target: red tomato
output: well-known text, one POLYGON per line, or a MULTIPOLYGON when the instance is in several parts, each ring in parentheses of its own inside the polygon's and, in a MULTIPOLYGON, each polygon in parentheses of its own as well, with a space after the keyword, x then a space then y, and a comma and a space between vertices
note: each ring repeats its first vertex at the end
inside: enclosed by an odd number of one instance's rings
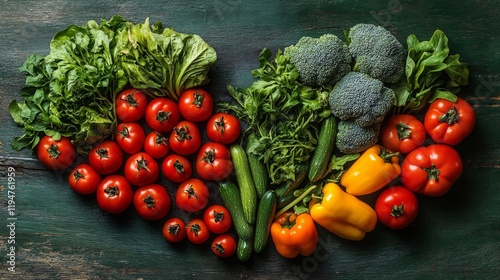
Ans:
POLYGON ((201 137, 199 129, 195 123, 187 121, 180 121, 173 129, 169 138, 169 145, 172 151, 179 154, 184 155, 189 155, 195 153, 199 148, 201 144, 201 137))
POLYGON ((107 140, 95 145, 89 153, 88 158, 89 163, 98 173, 103 174, 110 174, 115 172, 122 166, 124 156, 122 150, 116 142, 109 140, 107 140))
POLYGON ((230 234, 224 234, 217 236, 212 242, 211 248, 213 253, 217 256, 222 258, 226 258, 232 256, 236 251, 237 247, 237 243, 234 237, 230 234))
POLYGON ((425 129, 432 139, 437 143, 441 143, 451 145, 455 145, 459 143, 471 133, 474 127, 476 118, 474 110, 470 104, 462 98, 458 98, 455 103, 444 99, 438 99, 431 104, 425 115, 424 122, 425 129))
POLYGON ((210 231, 216 234, 221 234, 228 231, 232 224, 232 218, 228 210, 224 206, 220 205, 212 205, 205 210, 204 214, 203 219, 210 231))
POLYGON ((39 160, 46 168, 53 170, 63 170, 70 167, 73 163, 76 157, 76 150, 70 139, 66 137, 62 137, 58 140, 56 140, 50 136, 44 135, 40 140, 36 148, 36 153, 39 160))
POLYGON ((164 223, 164 225, 162 229, 162 234, 164 238, 168 241, 172 243, 180 242, 181 241, 185 238, 186 234, 186 225, 184 221, 178 218, 174 217, 169 219, 164 223))
POLYGON ((188 89, 183 92, 180 97, 178 103, 180 114, 187 120, 193 122, 201 122, 207 120, 211 116, 213 109, 213 98, 206 90, 198 88, 191 88, 193 89, 188 89))
POLYGON ((133 203, 138 215, 147 220, 158 220, 166 216, 170 210, 171 204, 170 196, 164 186, 157 184, 150 184, 152 185, 143 186, 136 190, 134 194, 133 203))
POLYGON ((398 152, 406 154, 419 147, 423 144, 426 138, 426 132, 423 123, 416 118, 415 116, 407 114, 401 114, 397 115, 393 115, 382 128, 380 133, 382 145, 391 151, 398 152))
POLYGON ((196 212, 201 210, 206 207, 209 201, 209 190, 203 181, 195 178, 191 178, 180 184, 176 192, 175 199, 177 206, 182 210, 189 212, 196 212))
POLYGON ((401 166, 401 181, 406 187, 415 192, 430 196, 440 196, 446 193, 459 178, 462 172, 463 164, 458 152, 448 145, 440 144, 434 144, 427 147, 420 147, 408 154, 405 158, 401 166))
POLYGON ((165 157, 168 153, 169 152, 168 139, 161 134, 160 132, 154 131, 147 135, 144 144, 144 149, 146 153, 157 159, 165 157))
POLYGON ((111 214, 116 214, 124 212, 129 206, 132 202, 133 198, 133 191, 132 187, 125 177, 118 175, 110 175, 103 179, 100 184, 96 192, 97 202, 100 208, 104 211, 111 214))
POLYGON ((417 198, 414 193, 405 187, 401 186, 392 186, 382 191, 377 198, 375 204, 375 210, 379 221, 386 226, 392 229, 402 229, 410 225, 415 219, 418 213, 419 207, 417 198))
POLYGON ((115 107, 117 117, 124 122, 135 122, 141 119, 144 115, 146 110, 147 104, 147 98, 145 94, 141 91, 136 89, 126 89, 118 94, 115 107))
POLYGON ((185 181, 190 178, 193 172, 191 163, 188 159, 180 155, 172 154, 167 156, 164 160, 162 164, 162 171, 167 179, 173 182, 180 183, 185 181))
POLYGON ((240 135, 241 131, 241 125, 238 119, 232 115, 227 113, 217 113, 210 118, 207 123, 206 130, 207 135, 212 141, 224 144, 230 144, 236 141, 240 135))
POLYGON ((187 237, 192 243, 197 244, 201 244, 207 241, 210 236, 210 232, 205 224, 202 219, 196 218, 192 220, 186 225, 186 233, 187 237))
POLYGON ((77 193, 86 195, 94 193, 97 189, 101 181, 101 175, 97 172, 88 164, 83 163, 75 167, 70 173, 68 180, 70 187, 77 193))
POLYGON ((231 155, 229 149, 224 145, 219 143, 213 142, 208 142, 203 145, 199 151, 195 164, 197 173, 202 179, 207 180, 212 180, 219 181, 224 179, 228 177, 231 173, 233 169, 233 164, 231 160, 231 155))
POLYGON ((158 164, 153 157, 148 154, 143 152, 139 152, 129 157, 125 165, 125 176, 133 185, 137 186, 141 186, 148 185, 154 183, 158 179, 159 175, 159 168, 158 164))
POLYGON ((167 132, 171 131, 176 124, 180 121, 180 114, 177 103, 171 99, 166 97, 157 97, 150 101, 146 109, 145 118, 148 125, 152 130, 160 132, 167 132))
POLYGON ((138 152, 142 149, 145 138, 145 134, 144 130, 140 124, 132 122, 130 123, 121 123, 117 126, 115 134, 115 140, 124 152, 128 154, 133 154, 138 152))

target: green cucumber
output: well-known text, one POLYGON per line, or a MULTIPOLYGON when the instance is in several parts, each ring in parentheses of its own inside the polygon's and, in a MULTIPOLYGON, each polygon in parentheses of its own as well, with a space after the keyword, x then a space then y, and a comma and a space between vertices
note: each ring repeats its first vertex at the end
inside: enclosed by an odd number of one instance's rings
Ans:
POLYGON ((277 205, 277 209, 280 209, 284 207, 290 203, 295 200, 296 197, 295 197, 293 193, 288 195, 279 197, 278 200, 277 205))
POLYGON ((230 150, 235 172, 238 185, 240 190, 241 200, 243 208, 243 211, 245 215, 245 219, 249 224, 253 224, 255 220, 257 205, 257 194, 252 176, 249 165, 248 160, 246 153, 243 149, 240 144, 234 144, 230 146, 230 150))
POLYGON ((237 243, 237 247, 236 254, 238 259, 242 262, 247 262, 251 257, 253 250, 253 244, 252 246, 253 241, 250 239, 246 240, 246 239, 239 238, 238 242, 237 243))
POLYGON ((330 116, 322 121, 318 138, 318 141, 312 157, 310 161, 308 176, 309 181, 315 182, 322 179, 328 167, 330 160, 335 144, 335 140, 337 132, 337 121, 334 116, 330 116))
POLYGON ((283 185, 282 185, 275 189, 276 195, 277 193, 278 198, 292 194, 294 190, 298 188, 307 177, 308 173, 308 167, 307 163, 304 163, 298 167, 298 170, 295 176, 295 180, 294 181, 290 181, 283 185))
POLYGON ((232 217, 234 227, 240 239, 249 239, 253 238, 253 227, 246 221, 242 206, 240 193, 236 185, 229 181, 224 181, 219 183, 219 192, 222 199, 232 217))
MULTIPOLYGON (((265 164, 254 154, 249 152, 247 147, 246 153, 250 169, 254 183, 258 198, 258 199, 262 198, 268 187, 269 182, 269 178, 267 169, 265 164)), ((248 141, 250 143, 254 141, 255 135, 251 134, 248 141)))
POLYGON ((277 197, 275 191, 271 190, 267 190, 264 194, 261 199, 258 207, 255 228, 254 246, 254 250, 257 254, 263 251, 267 243, 269 236, 271 225, 276 211, 277 203, 277 197))

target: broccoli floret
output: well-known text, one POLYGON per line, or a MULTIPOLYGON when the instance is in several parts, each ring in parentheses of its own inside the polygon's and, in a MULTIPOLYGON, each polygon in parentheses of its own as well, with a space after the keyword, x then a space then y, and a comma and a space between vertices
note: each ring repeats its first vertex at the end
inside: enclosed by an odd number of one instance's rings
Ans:
POLYGON ((365 127, 361 127, 356 123, 352 121, 345 121, 341 120, 338 124, 338 130, 336 138, 336 146, 341 152, 346 154, 357 153, 361 152, 369 148, 377 143, 380 129, 380 123, 365 127))
POLYGON ((332 86, 351 70, 351 63, 352 59, 347 46, 343 41, 333 34, 324 34, 318 38, 308 37, 303 37, 294 45, 289 46, 284 49, 284 54, 289 56, 291 61, 299 73, 299 81, 310 86, 332 86))
POLYGON ((380 80, 374 79, 365 74, 357 72, 350 72, 337 83, 329 95, 329 101, 332 114, 342 120, 350 120, 363 127, 369 126, 375 123, 381 122, 394 104, 394 94, 393 90, 385 86, 380 80))
POLYGON ((357 24, 352 27, 348 34, 349 50, 355 62, 354 71, 358 71, 369 75, 386 83, 397 83, 403 77, 405 69, 406 51, 403 46, 391 32, 380 26, 376 26, 372 24, 357 24))

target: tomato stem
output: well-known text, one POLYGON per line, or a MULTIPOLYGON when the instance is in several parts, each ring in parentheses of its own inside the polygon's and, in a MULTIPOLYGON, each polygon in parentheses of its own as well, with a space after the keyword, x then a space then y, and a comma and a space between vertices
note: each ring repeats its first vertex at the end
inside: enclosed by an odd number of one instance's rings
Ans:
POLYGON ((423 170, 427 172, 428 176, 428 180, 433 180, 437 182, 438 182, 440 172, 439 168, 438 170, 434 164, 430 164, 432 165, 428 168, 422 167, 423 170))
POLYGON ((173 164, 173 166, 177 172, 181 174, 184 173, 185 169, 184 170, 184 165, 178 160, 176 160, 173 164))
POLYGON ((169 119, 169 115, 170 117, 171 112, 165 112, 161 110, 160 110, 155 117, 155 119, 159 121, 160 122, 168 121, 169 119))
POLYGON ((395 125, 396 131, 397 131, 398 139, 398 140, 402 141, 401 140, 410 138, 411 134, 411 130, 409 126, 405 123, 403 122, 399 122, 399 123, 395 125))
POLYGON ((188 198, 193 197, 197 199, 198 199, 198 197, 195 191, 194 190, 192 183, 187 190, 184 190, 184 192, 188 193, 188 198))
POLYGON ((197 108, 201 108, 203 104, 204 99, 204 95, 199 93, 196 91, 193 96, 194 98, 192 104, 194 104, 197 108))
POLYGON ((143 202, 146 204, 147 208, 154 208, 156 204, 154 199, 151 194, 147 194, 149 195, 147 197, 143 199, 143 202))
POLYGON ((57 159, 58 157, 61 153, 59 149, 56 145, 52 144, 51 143, 48 149, 47 147, 47 151, 48 153, 50 158, 57 159))
POLYGON ((194 233, 194 236, 198 236, 198 234, 201 229, 200 225, 196 223, 188 226, 190 230, 190 231, 194 233))
POLYGON ((192 138, 192 137, 189 133, 189 126, 186 125, 180 128, 174 127, 175 134, 176 132, 176 137, 175 137, 177 141, 182 142, 185 140, 191 140, 192 138))
POLYGON ((151 172, 147 165, 147 161, 148 160, 144 159, 144 155, 142 155, 142 158, 138 160, 136 160, 137 164, 137 168, 139 172, 142 169, 144 169, 150 172, 151 172))
POLYGON ((74 177, 76 182, 78 182, 78 180, 85 177, 77 168, 73 174, 74 177))
POLYGON ((441 122, 445 122, 449 125, 451 125, 457 123, 459 120, 459 114, 457 109, 453 106, 444 114, 443 114, 439 117, 439 121, 441 122))
POLYGON ((390 215, 394 217, 398 217, 403 215, 404 213, 404 202, 400 204, 402 205, 396 205, 396 204, 392 207, 390 215))
POLYGON ((111 186, 107 187, 104 191, 107 195, 108 193, 108 198, 116 196, 119 194, 119 188, 116 186, 111 186))
POLYGON ((205 150, 204 155, 201 160, 210 164, 214 164, 213 163, 215 160, 215 149, 211 149, 211 150, 206 151, 205 150))

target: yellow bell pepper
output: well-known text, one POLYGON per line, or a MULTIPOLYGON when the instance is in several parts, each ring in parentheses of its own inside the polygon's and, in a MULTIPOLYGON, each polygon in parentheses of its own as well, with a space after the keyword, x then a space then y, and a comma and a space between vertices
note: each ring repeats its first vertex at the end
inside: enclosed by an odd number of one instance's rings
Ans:
POLYGON ((327 183, 322 190, 323 196, 320 202, 311 199, 309 206, 309 211, 314 221, 329 231, 345 239, 357 241, 363 239, 367 232, 371 231, 375 228, 377 221, 377 217, 376 213, 370 206, 354 196, 347 193, 341 189, 341 187, 334 183, 327 183))
POLYGON ((377 144, 366 150, 341 177, 340 183, 345 188, 347 193, 358 196, 370 194, 378 191, 400 175, 401 171, 399 163, 399 153, 391 153, 383 147, 377 144))

